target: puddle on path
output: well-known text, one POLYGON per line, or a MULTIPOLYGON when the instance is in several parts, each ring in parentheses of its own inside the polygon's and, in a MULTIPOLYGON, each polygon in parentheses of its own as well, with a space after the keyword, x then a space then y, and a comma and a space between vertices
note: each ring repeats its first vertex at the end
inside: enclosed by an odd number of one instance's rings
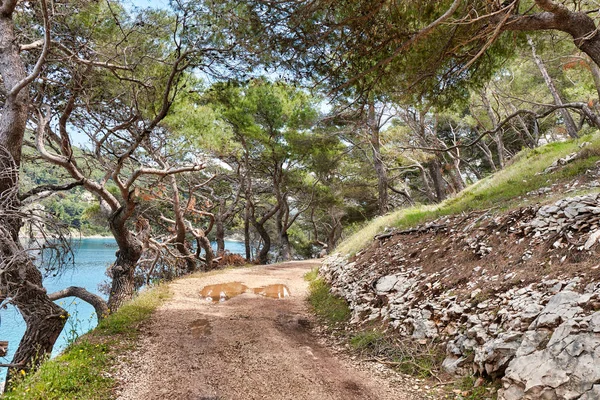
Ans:
POLYGON ((250 289, 245 285, 239 282, 232 282, 228 283, 218 284, 205 286, 201 291, 201 295, 206 301, 213 302, 223 302, 241 294, 248 292, 271 298, 280 299, 286 298, 290 296, 289 288, 285 285, 281 284, 275 284, 257 288, 250 289))
POLYGON ((208 301, 217 302, 223 302, 231 298, 246 292, 248 289, 248 287, 239 282, 231 282, 229 283, 218 284, 205 286, 201 291, 201 296, 208 301))
POLYGON ((208 335, 210 334, 212 330, 210 324, 210 322, 206 319, 197 319, 199 320, 194 320, 190 325, 190 329, 193 336, 195 337, 199 337, 203 335, 208 335))
POLYGON ((289 289, 286 285, 280 284, 273 284, 275 285, 270 285, 258 288, 252 289, 255 294, 261 295, 266 297, 280 299, 289 297, 290 293, 289 289))

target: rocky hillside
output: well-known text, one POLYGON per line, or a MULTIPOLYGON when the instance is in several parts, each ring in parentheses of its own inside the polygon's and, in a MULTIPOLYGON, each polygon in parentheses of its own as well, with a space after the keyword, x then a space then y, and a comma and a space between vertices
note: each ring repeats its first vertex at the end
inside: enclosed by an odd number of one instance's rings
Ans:
MULTIPOLYGON (((444 370, 458 374, 472 373, 502 382, 499 399, 600 399, 600 262, 598 258, 600 231, 600 195, 597 188, 600 164, 594 144, 553 159, 546 157, 546 164, 530 169, 531 179, 543 183, 508 202, 484 209, 473 209, 437 218, 415 226, 397 223, 402 228, 392 228, 380 233, 367 245, 353 254, 337 254, 328 258, 320 272, 336 292, 348 301, 352 311, 352 323, 361 324, 375 320, 382 321, 399 334, 420 341, 437 341, 445 347, 444 370), (573 162, 585 162, 586 168, 573 168, 573 162)), ((521 163, 533 165, 532 159, 524 158, 521 163)), ((515 165, 511 168, 522 170, 524 166, 515 165)))

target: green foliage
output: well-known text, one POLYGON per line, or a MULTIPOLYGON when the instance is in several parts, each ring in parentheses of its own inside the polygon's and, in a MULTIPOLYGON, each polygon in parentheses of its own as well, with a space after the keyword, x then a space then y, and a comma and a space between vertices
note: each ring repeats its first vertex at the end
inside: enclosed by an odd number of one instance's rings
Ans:
POLYGON ((313 254, 313 246, 306 233, 307 232, 295 223, 288 231, 290 242, 293 248, 295 253, 301 257, 306 258, 310 258, 313 254))
MULTIPOLYGON (((36 203, 60 221, 84 235, 109 234, 106 219, 100 216, 100 207, 95 198, 82 187, 76 187, 70 190, 58 192, 52 196, 40 200, 36 203)), ((24 154, 24 160, 21 170, 21 192, 24 193, 33 188, 44 185, 59 185, 72 181, 61 169, 39 160, 33 150, 25 149, 24 154)), ((91 164, 92 169, 90 175, 93 179, 98 179, 102 174, 101 168, 91 164)), ((75 147, 75 154, 80 157, 82 150, 75 147)))
POLYGON ((113 314, 104 319, 95 330, 81 337, 60 355, 44 363, 35 373, 23 375, 11 391, 4 394, 3 398, 11 400, 73 400, 77 399, 96 400, 113 400, 115 382, 108 373, 115 367, 116 359, 120 352, 132 345, 137 337, 139 324, 150 317, 151 313, 170 296, 166 284, 147 290, 113 314))
POLYGON ((309 290, 308 301, 317 315, 325 320, 329 324, 338 324, 347 321, 350 317, 350 310, 345 300, 330 293, 330 288, 322 279, 318 277, 318 270, 315 270, 305 275, 305 279, 309 280, 309 290))

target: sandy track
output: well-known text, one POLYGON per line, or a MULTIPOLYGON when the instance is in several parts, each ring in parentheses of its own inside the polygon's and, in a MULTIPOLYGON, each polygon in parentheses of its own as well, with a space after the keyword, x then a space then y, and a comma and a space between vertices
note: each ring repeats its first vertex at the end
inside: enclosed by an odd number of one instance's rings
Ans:
POLYGON ((337 399, 412 399, 410 395, 382 379, 355 368, 348 361, 337 357, 328 349, 321 345, 308 327, 310 319, 305 302, 307 285, 302 276, 319 262, 306 261, 232 270, 218 274, 179 280, 170 284, 174 297, 159 308, 144 328, 137 350, 123 356, 122 365, 116 376, 120 384, 118 400, 158 400, 171 399, 186 400, 285 399, 312 399, 316 400, 337 399), (273 284, 286 284, 289 288, 292 296, 280 300, 267 298, 251 293, 245 293, 220 303, 210 303, 201 297, 200 291, 204 286, 228 282, 240 282, 252 288, 273 284))

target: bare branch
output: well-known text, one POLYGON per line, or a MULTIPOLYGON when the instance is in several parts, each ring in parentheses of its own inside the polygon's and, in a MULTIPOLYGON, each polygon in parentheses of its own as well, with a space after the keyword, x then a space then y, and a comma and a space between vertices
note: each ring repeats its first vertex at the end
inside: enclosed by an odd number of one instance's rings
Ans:
POLYGON ((140 176, 145 175, 167 176, 181 173, 186 172, 190 172, 199 171, 204 169, 204 165, 200 165, 196 164, 196 165, 182 167, 176 168, 161 169, 147 168, 141 168, 135 171, 124 185, 125 189, 129 189, 133 184, 140 176))
POLYGON ((36 187, 23 194, 19 195, 19 200, 23 201, 24 200, 32 196, 40 194, 46 192, 66 191, 78 186, 83 186, 83 180, 77 181, 62 185, 55 185, 51 184, 43 185, 36 187))
POLYGON ((586 103, 567 103, 569 104, 555 105, 548 105, 546 110, 540 113, 529 110, 519 110, 509 115, 502 121, 496 125, 493 129, 484 131, 474 140, 467 144, 458 144, 444 148, 426 147, 415 146, 407 147, 398 147, 399 149, 410 150, 419 150, 435 152, 448 152, 457 149, 470 147, 481 141, 485 136, 496 133, 499 131, 513 119, 522 115, 529 115, 536 119, 544 118, 553 112, 559 109, 566 108, 581 110, 592 123, 595 127, 600 127, 600 117, 592 111, 586 103))
POLYGON ((86 290, 85 288, 72 286, 48 295, 49 299, 54 301, 68 297, 76 297, 88 303, 94 307, 97 316, 98 322, 99 322, 110 313, 106 302, 99 296, 86 290))
MULTIPOLYGON (((46 0, 40 0, 41 9, 43 18, 44 28, 44 43, 42 51, 31 73, 19 82, 10 90, 9 95, 10 98, 14 98, 18 95, 20 91, 36 79, 38 75, 39 75, 46 60, 47 55, 49 51, 51 41, 50 30, 50 24, 46 2, 46 0)), ((7 5, 13 1, 7 1, 7 5)))

